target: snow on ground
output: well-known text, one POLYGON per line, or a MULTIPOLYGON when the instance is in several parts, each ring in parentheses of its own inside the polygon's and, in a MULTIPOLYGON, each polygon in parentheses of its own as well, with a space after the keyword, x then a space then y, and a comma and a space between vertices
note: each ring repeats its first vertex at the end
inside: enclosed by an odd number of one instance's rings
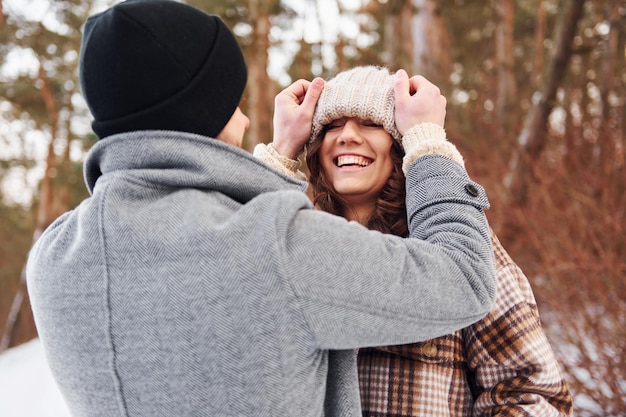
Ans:
POLYGON ((34 339, 24 344, 10 349, 0 355, 0 416, 5 417, 71 417, 67 407, 52 377, 39 339, 34 339))

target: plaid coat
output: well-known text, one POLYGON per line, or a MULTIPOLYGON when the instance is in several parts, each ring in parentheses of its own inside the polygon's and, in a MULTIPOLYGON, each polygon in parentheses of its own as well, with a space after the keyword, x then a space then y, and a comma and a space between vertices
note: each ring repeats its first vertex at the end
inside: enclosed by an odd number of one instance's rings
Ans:
POLYGON ((542 329, 534 296, 527 278, 502 247, 496 236, 492 233, 497 273, 497 290, 496 303, 488 315, 473 325, 446 336, 415 344, 377 348, 360 349, 358 355, 359 378, 363 415, 373 417, 440 416, 564 416, 572 414, 572 400, 550 345, 542 329))

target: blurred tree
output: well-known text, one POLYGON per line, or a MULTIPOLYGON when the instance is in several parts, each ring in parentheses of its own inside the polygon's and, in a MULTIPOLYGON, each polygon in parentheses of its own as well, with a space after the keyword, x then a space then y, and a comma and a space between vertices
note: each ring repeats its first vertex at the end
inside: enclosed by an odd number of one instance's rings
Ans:
POLYGON ((443 92, 449 91, 452 60, 450 53, 449 35, 442 15, 441 4, 434 0, 392 0, 387 2, 369 1, 361 11, 372 15, 372 22, 379 22, 374 25, 377 36, 372 36, 372 40, 377 42, 368 49, 378 53, 379 57, 373 60, 372 64, 385 65, 392 70, 401 68, 405 69, 411 74, 421 74, 440 87, 443 92))
POLYGON ((533 70, 534 75, 533 77, 532 84, 533 90, 539 89, 544 63, 544 43, 546 39, 546 24, 547 26, 546 8, 543 0, 537 0, 537 14, 534 33, 533 70))
POLYGON ((379 6, 381 10, 376 12, 382 16, 382 35, 384 50, 382 55, 385 65, 393 69, 397 69, 402 68, 408 71, 414 67, 413 50, 413 33, 417 34, 418 32, 412 32, 411 21, 414 15, 414 7, 411 0, 392 0, 383 7, 379 6))
POLYGON ((550 123, 546 132, 544 154, 532 167, 537 179, 529 196, 530 206, 525 211, 543 213, 532 222, 527 221, 527 229, 542 239, 527 249, 544 268, 540 273, 546 277, 540 281, 541 296, 562 318, 554 333, 558 341, 555 346, 561 357, 573 391, 581 398, 588 400, 579 407, 579 415, 622 415, 625 402, 626 326, 626 283, 623 278, 626 274, 625 216, 626 212, 626 176, 624 172, 624 83, 626 79, 624 57, 626 2, 608 0, 587 2, 579 23, 580 29, 574 39, 571 62, 555 98, 555 107, 551 114, 552 121, 563 118, 565 125, 561 131, 558 124, 550 123), (541 190, 541 199, 537 201, 537 190, 541 190), (549 233, 537 231, 548 228, 549 233))
POLYGON ((496 117, 502 134, 508 130, 513 126, 513 106, 517 93, 517 82, 515 77, 514 38, 514 0, 495 0, 494 5, 496 11, 497 21, 495 48, 496 53, 494 62, 497 69, 497 76, 498 84, 496 104, 496 117))
POLYGON ((411 39, 398 39, 412 45, 411 64, 407 69, 411 72, 422 74, 446 92, 450 90, 450 76, 452 72, 452 58, 450 54, 451 45, 440 2, 435 0, 412 0, 413 12, 410 29, 411 39))
POLYGON ((247 147, 251 150, 257 144, 265 141, 271 137, 272 127, 271 127, 273 99, 277 92, 275 86, 268 74, 271 21, 272 15, 277 13, 279 4, 278 0, 265 1, 249 0, 250 20, 252 28, 252 34, 250 42, 246 49, 248 60, 248 82, 247 86, 250 126, 247 137, 247 147))
MULTIPOLYGON (((37 148, 47 142, 47 153, 43 178, 41 182, 40 197, 32 235, 34 241, 57 216, 70 208, 71 196, 76 193, 71 189, 82 182, 80 172, 75 170, 71 158, 73 147, 79 150, 89 147, 93 136, 76 134, 72 124, 78 122, 77 117, 86 116, 86 108, 76 108, 75 103, 80 102, 76 72, 78 53, 80 46, 80 27, 91 10, 91 3, 80 0, 65 0, 48 4, 49 12, 54 21, 31 21, 21 11, 2 9, 6 16, 0 30, 3 45, 0 50, 1 62, 5 63, 10 53, 17 51, 30 57, 36 69, 21 72, 15 77, 0 84, 0 95, 4 103, 3 115, 14 127, 15 138, 23 138, 33 130, 40 132, 40 142, 32 145, 37 148)), ((21 314, 30 315, 29 303, 23 301, 27 298, 25 276, 22 272, 3 334, 0 349, 28 340, 36 334, 32 319, 19 320, 21 314), (24 336, 14 340, 15 334, 24 336)), ((86 190, 81 186, 82 193, 86 195, 86 190)))
POLYGON ((518 137, 519 146, 515 150, 510 161, 510 170, 506 179, 509 190, 515 204, 522 205, 526 203, 529 184, 533 181, 532 165, 529 161, 538 158, 545 147, 546 141, 545 134, 548 127, 548 119, 554 107, 557 91, 563 80, 572 51, 572 43, 578 29, 578 23, 582 16, 585 0, 573 0, 568 3, 568 9, 560 23, 559 32, 557 36, 557 47, 550 61, 542 89, 537 92, 530 111, 526 114, 523 127, 518 137))
MULTIPOLYGON (((0 205, 0 236, 4 237, 0 241, 0 284, 0 335, 3 335, 0 344, 0 352, 9 345, 11 335, 15 344, 29 340, 34 336, 33 327, 25 324, 16 326, 15 332, 4 333, 7 323, 15 324, 20 319, 25 322, 32 320, 29 309, 21 310, 22 300, 15 300, 15 295, 18 291, 19 281, 28 250, 32 241, 33 219, 32 213, 27 209, 18 205, 0 205), (12 308, 13 304, 17 306, 12 308)), ((23 291, 21 297, 26 296, 23 291)))

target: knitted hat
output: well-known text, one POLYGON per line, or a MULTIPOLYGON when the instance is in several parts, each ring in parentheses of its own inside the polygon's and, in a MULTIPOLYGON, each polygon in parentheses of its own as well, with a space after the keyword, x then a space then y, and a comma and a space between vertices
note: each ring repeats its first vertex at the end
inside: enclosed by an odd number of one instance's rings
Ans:
POLYGON ((372 66, 361 66, 340 73, 326 83, 320 97, 313 117, 312 128, 309 144, 317 140, 321 135, 324 126, 333 121, 345 117, 356 117, 371 121, 382 126, 395 140, 401 141, 402 136, 395 126, 394 109, 394 94, 393 87, 395 76, 389 73, 388 69, 372 66))
POLYGON ((247 71, 241 50, 233 34, 219 17, 207 14, 190 6, 171 0, 128 0, 89 18, 85 25, 82 43, 79 74, 82 91, 94 119, 92 128, 101 139, 116 133, 139 130, 175 130, 215 137, 220 133, 238 106, 247 80, 247 71))

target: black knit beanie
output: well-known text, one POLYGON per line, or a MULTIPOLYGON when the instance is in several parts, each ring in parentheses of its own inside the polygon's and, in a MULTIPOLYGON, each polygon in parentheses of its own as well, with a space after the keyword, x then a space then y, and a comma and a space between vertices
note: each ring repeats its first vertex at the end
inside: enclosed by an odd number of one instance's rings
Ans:
POLYGON ((128 0, 89 18, 85 24, 81 50, 79 75, 83 94, 94 119, 92 127, 100 139, 117 133, 140 130, 174 130, 214 137, 220 133, 233 114, 241 99, 247 78, 247 71, 241 50, 233 34, 219 17, 207 14, 190 6, 171 0, 128 0))

